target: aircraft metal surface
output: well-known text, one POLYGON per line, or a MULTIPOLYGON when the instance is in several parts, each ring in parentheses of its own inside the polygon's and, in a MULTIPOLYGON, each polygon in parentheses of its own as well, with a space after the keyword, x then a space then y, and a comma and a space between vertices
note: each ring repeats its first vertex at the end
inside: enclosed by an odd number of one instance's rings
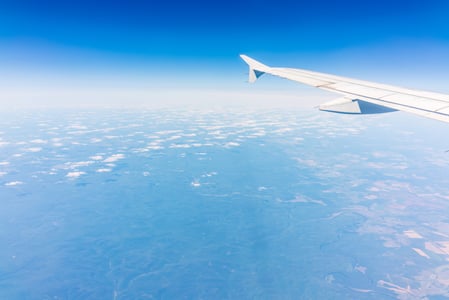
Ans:
POLYGON ((265 73, 291 80, 322 89, 340 94, 340 98, 320 105, 319 109, 325 111, 340 113, 357 114, 368 114, 389 112, 398 110, 449 123, 449 95, 438 93, 410 89, 394 86, 338 76, 310 71, 301 69, 270 67, 255 60, 245 55, 239 55, 249 65, 249 82, 253 83, 261 76, 265 73))

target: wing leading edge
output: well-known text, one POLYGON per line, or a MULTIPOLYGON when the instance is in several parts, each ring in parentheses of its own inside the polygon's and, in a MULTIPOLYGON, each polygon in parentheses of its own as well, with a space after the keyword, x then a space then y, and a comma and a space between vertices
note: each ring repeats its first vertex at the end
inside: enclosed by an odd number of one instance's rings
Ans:
POLYGON ((389 85, 354 79, 300 69, 270 67, 259 62, 245 55, 239 56, 249 65, 249 82, 254 82, 265 73, 291 80, 322 89, 340 94, 341 98, 320 105, 320 110, 341 113, 360 114, 381 113, 399 110, 449 123, 449 95, 403 88, 389 85))

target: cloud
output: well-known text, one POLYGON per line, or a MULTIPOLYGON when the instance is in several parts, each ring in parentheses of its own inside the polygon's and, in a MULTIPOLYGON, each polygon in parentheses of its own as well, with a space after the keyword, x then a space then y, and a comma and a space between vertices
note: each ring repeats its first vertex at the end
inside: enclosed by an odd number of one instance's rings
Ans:
POLYGON ((68 168, 73 169, 78 169, 76 168, 88 166, 94 163, 93 161, 81 161, 79 162, 69 162, 65 164, 68 168))
POLYGON ((418 233, 413 230, 406 230, 403 232, 408 238, 413 239, 422 239, 423 237, 418 233))
POLYGON ((103 156, 99 155, 96 155, 88 157, 93 160, 102 160, 103 158, 103 156))
POLYGON ((412 248, 415 252, 421 256, 426 258, 429 259, 431 258, 421 249, 417 248, 412 248))
POLYGON ((67 173, 66 177, 71 178, 77 178, 81 176, 82 175, 86 174, 85 172, 77 171, 73 172, 71 172, 67 173))
POLYGON ((41 144, 46 144, 47 142, 46 140, 38 139, 33 139, 35 140, 31 140, 30 143, 41 144))
POLYGON ((124 158, 125 157, 124 154, 114 154, 104 160, 102 161, 105 162, 115 162, 119 160, 124 158))
POLYGON ((230 148, 240 146, 240 144, 236 142, 227 142, 229 143, 225 143, 224 146, 226 148, 230 148))
POLYGON ((318 200, 307 197, 308 196, 297 195, 294 199, 286 200, 277 199, 278 202, 287 203, 313 203, 318 204, 323 206, 327 206, 328 205, 321 200, 318 200))
POLYGON ((195 180, 191 182, 191 186, 194 187, 200 187, 201 185, 199 181, 197 180, 195 180))
POLYGON ((19 181, 11 181, 13 182, 9 182, 4 185, 6 186, 14 186, 23 184, 23 182, 19 181))
POLYGON ((186 144, 173 144, 168 148, 190 148, 191 146, 192 145, 186 144))

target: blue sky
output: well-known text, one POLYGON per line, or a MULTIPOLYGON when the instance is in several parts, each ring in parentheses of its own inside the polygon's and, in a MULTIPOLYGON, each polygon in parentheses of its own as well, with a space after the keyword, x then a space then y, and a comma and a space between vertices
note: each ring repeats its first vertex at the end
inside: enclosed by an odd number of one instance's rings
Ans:
POLYGON ((279 80, 265 79, 264 85, 259 84, 252 88, 245 84, 245 67, 238 57, 238 53, 245 53, 270 64, 304 68, 419 88, 448 92, 445 82, 449 81, 449 1, 286 1, 84 1, 17 1, 0 1, 0 64, 4 66, 0 72, 0 87, 7 91, 1 99, 18 96, 25 98, 43 95, 39 99, 55 94, 62 98, 65 90, 76 90, 80 98, 113 89, 115 94, 127 95, 131 90, 138 91, 141 98, 152 91, 160 93, 165 89, 172 91, 190 90, 192 95, 201 90, 232 91, 274 92, 282 89, 303 92, 302 88, 279 80))

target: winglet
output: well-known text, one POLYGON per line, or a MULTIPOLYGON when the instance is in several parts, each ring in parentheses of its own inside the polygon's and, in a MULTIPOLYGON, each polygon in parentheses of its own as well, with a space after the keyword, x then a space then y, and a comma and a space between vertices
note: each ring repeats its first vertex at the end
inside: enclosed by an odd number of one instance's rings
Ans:
POLYGON ((249 68, 249 82, 252 83, 254 82, 266 72, 271 68, 243 54, 239 56, 248 64, 249 68))

